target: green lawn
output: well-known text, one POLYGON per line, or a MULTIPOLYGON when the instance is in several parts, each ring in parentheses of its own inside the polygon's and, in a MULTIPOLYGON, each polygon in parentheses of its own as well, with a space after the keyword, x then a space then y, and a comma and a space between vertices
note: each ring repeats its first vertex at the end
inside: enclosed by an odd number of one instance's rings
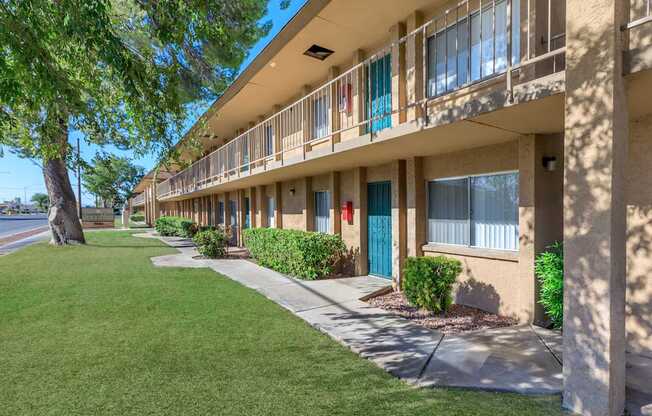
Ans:
POLYGON ((127 232, 87 232, 88 246, 57 248, 40 244, 0 258, 0 415, 371 415, 525 415, 529 416, 561 414, 559 397, 536 397, 440 389, 413 389, 354 354, 262 296, 206 269, 157 269, 152 266, 148 257, 175 252, 155 240, 134 238, 127 232))

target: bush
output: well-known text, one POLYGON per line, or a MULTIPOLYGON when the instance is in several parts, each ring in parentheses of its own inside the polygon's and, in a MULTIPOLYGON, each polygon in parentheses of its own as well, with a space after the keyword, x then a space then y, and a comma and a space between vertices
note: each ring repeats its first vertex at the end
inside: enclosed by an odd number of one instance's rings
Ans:
POLYGON ((197 230, 196 225, 191 220, 179 217, 167 216, 162 216, 155 221, 155 230, 162 236, 176 236, 188 238, 192 238, 197 230))
POLYGON ((130 220, 133 222, 144 222, 145 220, 145 218, 143 214, 141 213, 135 213, 130 216, 130 220))
POLYGON ((207 228, 197 232, 193 237, 193 241, 197 246, 199 253, 206 257, 213 258, 217 258, 224 257, 226 253, 226 248, 228 240, 228 235, 221 229, 207 228))
POLYGON ((336 265, 344 253, 346 248, 340 236, 321 233, 271 228, 258 228, 243 230, 244 243, 253 258, 262 266, 302 279, 313 280, 326 277, 333 273, 336 265))
POLYGON ((547 248, 547 250, 539 254, 535 261, 535 272, 541 285, 539 303, 543 306, 545 311, 550 318, 555 328, 561 328, 563 321, 563 280, 564 276, 563 263, 563 244, 558 242, 547 248))
POLYGON ((446 311, 452 303, 452 289, 455 282, 462 269, 460 261, 442 256, 436 257, 410 257, 406 259, 404 268, 403 287, 404 293, 409 302, 414 305, 437 313, 441 313, 446 311))

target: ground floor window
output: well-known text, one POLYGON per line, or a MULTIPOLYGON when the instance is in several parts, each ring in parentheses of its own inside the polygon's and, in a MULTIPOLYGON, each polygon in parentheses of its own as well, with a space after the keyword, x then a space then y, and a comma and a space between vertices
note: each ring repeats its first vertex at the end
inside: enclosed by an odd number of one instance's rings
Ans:
POLYGON ((503 250, 518 250, 518 172, 498 174, 475 176, 432 181, 428 183, 428 241, 434 243, 451 244, 503 250))
POLYGON ((244 200, 245 219, 244 224, 244 228, 250 228, 251 223, 250 212, 250 202, 248 197, 245 197, 244 200))
POLYGON ((224 202, 222 201, 218 201, 217 216, 217 224, 222 224, 223 226, 225 222, 224 217, 224 202))
POLYGON ((328 191, 320 191, 315 193, 315 230, 319 232, 325 233, 329 233, 330 229, 330 196, 328 191))
POLYGON ((275 201, 273 197, 267 197, 267 221, 268 227, 275 227, 275 201))

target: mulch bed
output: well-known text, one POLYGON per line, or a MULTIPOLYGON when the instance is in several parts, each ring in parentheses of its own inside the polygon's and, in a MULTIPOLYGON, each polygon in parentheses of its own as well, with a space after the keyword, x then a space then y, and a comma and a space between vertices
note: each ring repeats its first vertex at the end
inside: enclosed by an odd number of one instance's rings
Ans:
POLYGON ((517 323, 515 319, 486 312, 479 309, 468 306, 453 304, 444 316, 425 310, 420 309, 409 304, 403 293, 391 292, 391 293, 372 298, 368 300, 371 305, 394 313, 417 324, 427 328, 436 330, 445 334, 455 334, 470 331, 505 327, 514 325, 517 323))

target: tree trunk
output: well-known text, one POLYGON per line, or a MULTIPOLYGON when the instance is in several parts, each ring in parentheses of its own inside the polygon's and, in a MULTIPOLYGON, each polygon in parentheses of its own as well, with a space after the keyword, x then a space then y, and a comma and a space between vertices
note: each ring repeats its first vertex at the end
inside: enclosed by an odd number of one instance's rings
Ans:
POLYGON ((43 164, 43 174, 50 201, 48 217, 49 224, 52 235, 51 244, 59 245, 72 244, 84 244, 85 240, 77 209, 77 202, 69 178, 66 160, 68 137, 68 130, 65 122, 62 118, 59 122, 61 129, 60 137, 57 139, 62 149, 58 158, 45 160, 43 164))

